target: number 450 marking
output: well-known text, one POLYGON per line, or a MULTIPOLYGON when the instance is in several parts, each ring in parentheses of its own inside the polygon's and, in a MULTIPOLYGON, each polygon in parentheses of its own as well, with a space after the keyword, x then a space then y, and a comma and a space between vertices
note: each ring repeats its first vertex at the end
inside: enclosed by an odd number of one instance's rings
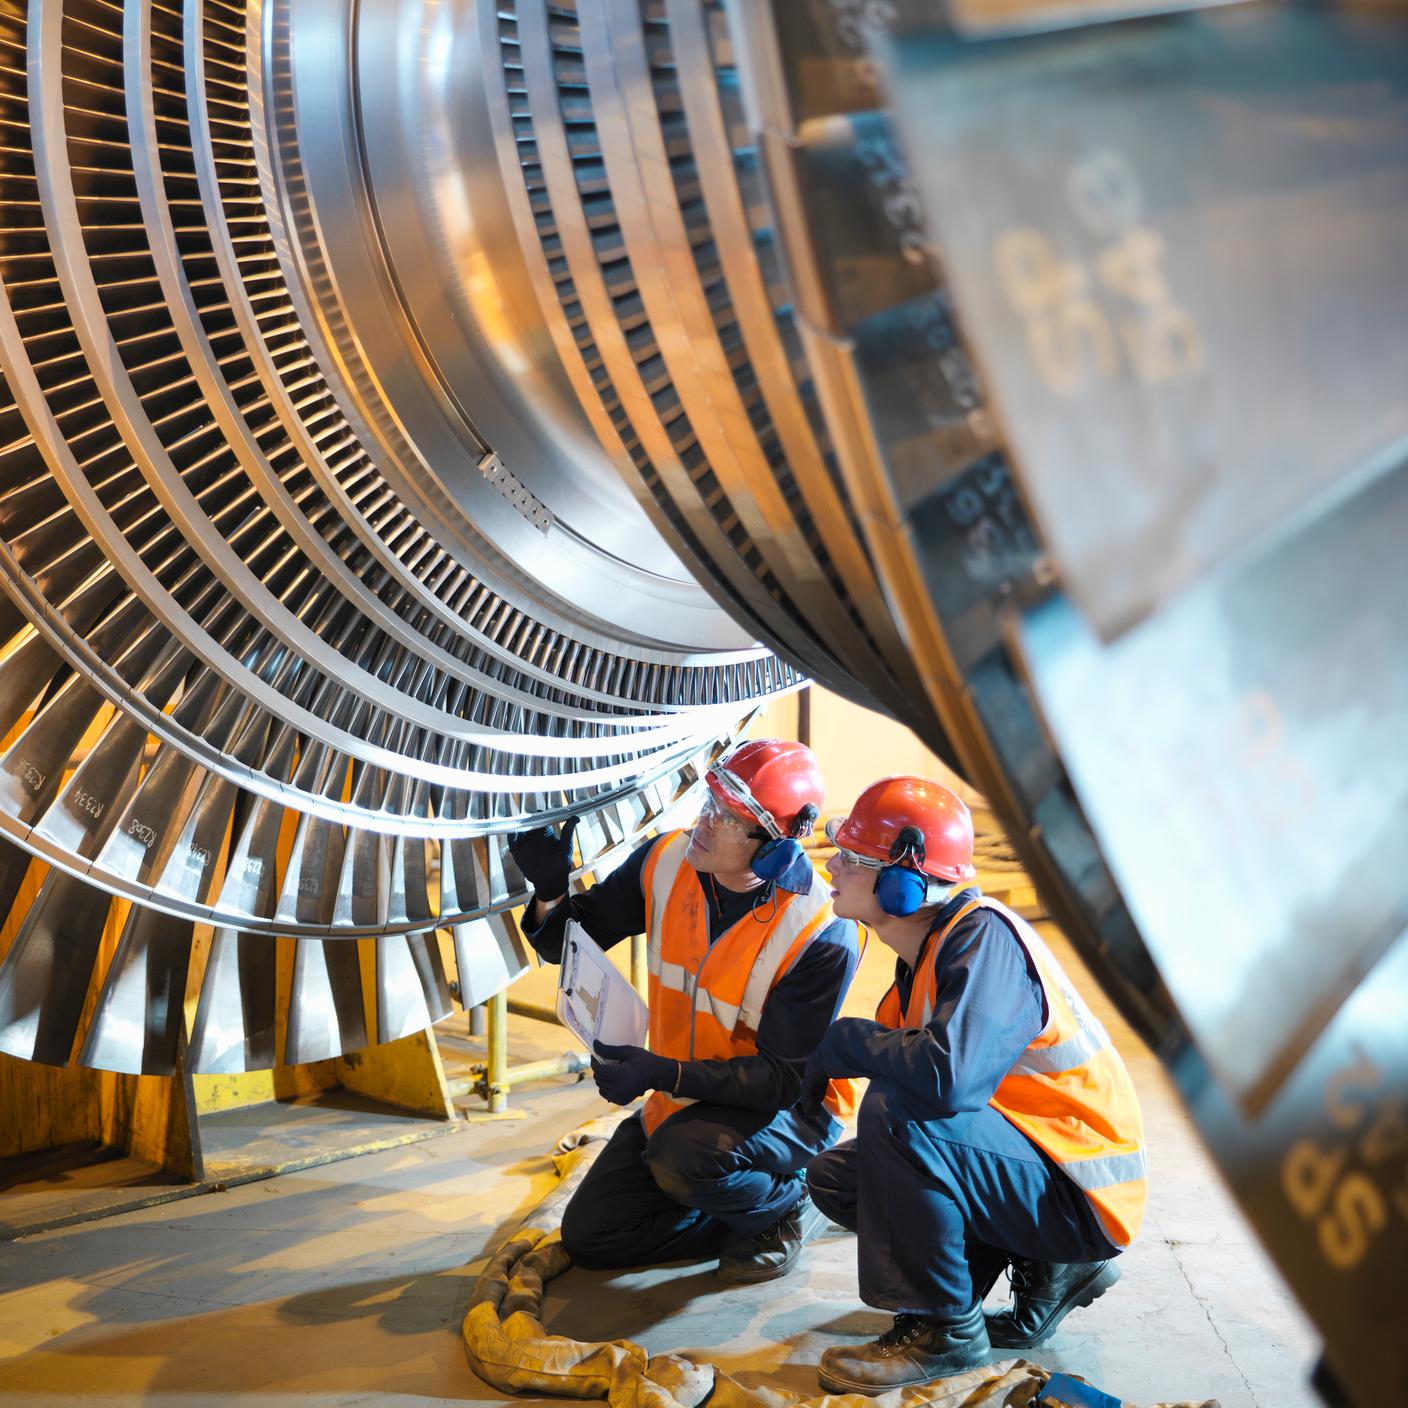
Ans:
POLYGON ((1092 269, 1078 259, 1063 259, 1049 235, 1033 226, 1006 230, 994 240, 993 257, 1007 302, 1023 321, 1028 351, 1036 371, 1050 391, 1069 396, 1086 389, 1093 377, 1107 381, 1118 379, 1126 363, 1143 384, 1166 384, 1192 375, 1203 366, 1202 340, 1194 319, 1175 299, 1163 270, 1165 243, 1160 235, 1140 223, 1142 200, 1134 173, 1120 154, 1105 148, 1072 169, 1067 180, 1068 200, 1078 220, 1093 237, 1108 242, 1093 255, 1093 275, 1105 289, 1128 303, 1128 311, 1112 319, 1092 294, 1092 269))

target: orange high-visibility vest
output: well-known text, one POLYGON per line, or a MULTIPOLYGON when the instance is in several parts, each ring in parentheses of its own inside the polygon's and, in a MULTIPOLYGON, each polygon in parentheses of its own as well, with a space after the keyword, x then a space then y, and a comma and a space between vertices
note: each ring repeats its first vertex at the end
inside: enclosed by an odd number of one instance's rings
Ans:
MULTIPOLYGON (((776 888, 766 907, 766 920, 748 913, 710 945, 706 899, 698 873, 683 861, 690 838, 680 830, 660 837, 643 868, 649 979, 649 1046, 655 1053, 681 1061, 729 1058, 757 1053, 757 1031, 767 996, 809 943, 834 918, 825 888, 817 878, 806 896, 776 888)), ((643 1106, 642 1119, 648 1135, 670 1115, 692 1101, 655 1090, 643 1106)), ((853 1113, 856 1103, 851 1081, 834 1081, 824 1103, 838 1119, 853 1113)))
POLYGON ((1147 1188, 1141 1112, 1129 1074, 1100 1022, 1095 1018, 1039 935, 1025 920, 994 900, 982 896, 964 905, 936 938, 902 1012, 897 987, 892 986, 877 1010, 877 1020, 892 1029, 927 1026, 932 1019, 937 991, 937 959, 945 939, 959 921, 980 907, 994 910, 1004 917, 1032 960, 1040 980, 1049 1018, 998 1087, 989 1103, 1051 1157, 1086 1194, 1114 1246, 1127 1247, 1138 1233, 1146 1201, 1147 1188))

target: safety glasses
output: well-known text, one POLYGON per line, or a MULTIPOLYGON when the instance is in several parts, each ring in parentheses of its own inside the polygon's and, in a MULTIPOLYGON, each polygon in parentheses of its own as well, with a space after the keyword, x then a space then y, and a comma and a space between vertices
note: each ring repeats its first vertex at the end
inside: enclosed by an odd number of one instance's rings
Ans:
POLYGON ((737 817, 728 812, 712 797, 707 797, 701 807, 697 823, 713 831, 741 839, 751 836, 756 829, 737 817))
POLYGON ((733 773, 718 763, 712 763, 707 770, 708 777, 732 800, 736 802, 747 811, 770 837, 777 838, 784 834, 772 813, 758 803, 745 783, 733 773))
POLYGON ((852 851, 839 844, 836 837, 847 819, 844 815, 829 819, 824 828, 827 840, 835 847, 837 854, 845 863, 854 868, 881 871, 890 862, 883 860, 877 860, 852 851))
POLYGON ((836 849, 837 855, 850 867, 875 871, 883 871, 889 862, 875 859, 861 855, 838 845, 836 849))

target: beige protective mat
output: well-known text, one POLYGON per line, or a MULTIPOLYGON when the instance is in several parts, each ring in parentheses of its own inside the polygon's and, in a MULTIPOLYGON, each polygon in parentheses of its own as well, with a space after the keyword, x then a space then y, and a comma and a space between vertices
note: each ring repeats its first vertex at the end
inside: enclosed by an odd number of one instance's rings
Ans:
MULTIPOLYGON (((858 1395, 820 1395, 810 1399, 789 1391, 746 1387, 713 1366, 676 1355, 651 1355, 629 1339, 590 1343, 551 1334, 540 1320, 545 1285, 572 1265, 559 1233, 562 1211, 621 1116, 584 1125, 564 1137, 553 1156, 563 1180, 495 1254, 476 1282, 462 1329, 469 1364, 483 1380, 505 1391, 608 1401, 612 1408, 698 1408, 707 1400, 711 1408, 933 1408, 1027 1408, 1050 1377, 1050 1371, 1024 1360, 1003 1362, 869 1398, 858 1395)), ((1219 1408, 1215 1400, 1158 1404, 1150 1408, 1219 1408)))

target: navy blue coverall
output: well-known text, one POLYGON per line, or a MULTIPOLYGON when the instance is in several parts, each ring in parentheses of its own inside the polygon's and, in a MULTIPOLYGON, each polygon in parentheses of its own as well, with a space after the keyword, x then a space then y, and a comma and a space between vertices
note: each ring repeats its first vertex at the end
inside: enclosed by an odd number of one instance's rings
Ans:
POLYGON ((1041 986, 1027 952, 1002 916, 984 907, 963 918, 934 955, 935 937, 977 890, 954 893, 938 915, 912 969, 897 959, 896 980, 903 1007, 922 964, 937 962, 934 1019, 925 1027, 894 1030, 874 1021, 844 1017, 830 1028, 818 1054, 831 1076, 865 1076, 871 1081, 858 1113, 857 1136, 814 1158, 805 1175, 813 1200, 832 1220, 858 1233, 859 1288, 862 1301, 884 1311, 932 1316, 960 1316, 985 1295, 1011 1256, 1059 1263, 1100 1260, 1116 1254, 1087 1198, 1049 1157, 987 1102, 1046 1020, 1041 986))
MULTIPOLYGON (((563 1242, 577 1265, 603 1269, 711 1258, 731 1243, 769 1227, 793 1207, 802 1195, 801 1169, 839 1136, 841 1126, 825 1110, 811 1118, 794 1109, 806 1061, 836 1016, 859 962, 859 935, 854 921, 834 919, 820 930, 770 992, 759 1023, 756 1055, 684 1062, 676 1093, 696 1102, 668 1117, 648 1139, 637 1115, 622 1122, 566 1208, 562 1225, 563 1242)), ((603 949, 645 929, 646 915, 642 871, 653 842, 647 842, 602 883, 557 905, 527 937, 545 961, 560 962, 566 921, 574 917, 603 949)), ((711 944, 758 905, 766 912, 770 890, 729 891, 702 874, 711 944)))

